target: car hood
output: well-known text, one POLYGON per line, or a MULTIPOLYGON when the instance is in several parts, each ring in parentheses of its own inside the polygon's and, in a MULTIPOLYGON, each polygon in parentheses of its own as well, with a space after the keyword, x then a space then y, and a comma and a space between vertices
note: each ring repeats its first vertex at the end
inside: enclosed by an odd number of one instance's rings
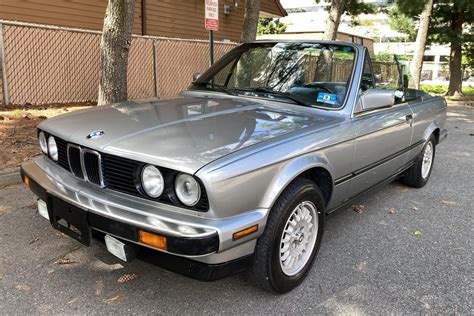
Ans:
POLYGON ((311 116, 282 108, 283 103, 278 103, 281 107, 269 106, 258 100, 229 97, 224 98, 212 97, 183 97, 178 99, 149 102, 125 102, 73 112, 50 119, 40 124, 39 128, 70 142, 103 152, 141 161, 184 172, 193 173, 210 162, 241 149, 251 146, 328 121, 329 117, 318 115, 311 116), (104 131, 100 138, 86 138, 90 133, 99 130, 104 131))

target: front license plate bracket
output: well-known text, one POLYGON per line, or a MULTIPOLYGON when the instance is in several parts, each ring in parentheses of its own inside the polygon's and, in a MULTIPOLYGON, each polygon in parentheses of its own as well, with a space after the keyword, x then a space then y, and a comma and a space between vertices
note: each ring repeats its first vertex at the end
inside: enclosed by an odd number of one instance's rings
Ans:
POLYGON ((48 199, 48 211, 51 224, 54 228, 87 246, 89 246, 91 241, 91 230, 88 224, 87 217, 87 211, 66 202, 49 194, 48 199))

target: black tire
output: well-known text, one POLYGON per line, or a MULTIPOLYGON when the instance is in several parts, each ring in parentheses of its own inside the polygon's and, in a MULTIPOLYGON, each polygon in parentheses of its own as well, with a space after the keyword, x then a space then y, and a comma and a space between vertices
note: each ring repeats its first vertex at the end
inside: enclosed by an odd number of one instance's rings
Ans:
POLYGON ((305 179, 296 179, 282 193, 271 210, 264 232, 257 242, 253 264, 250 270, 250 278, 256 285, 268 291, 276 293, 285 293, 300 285, 310 270, 319 249, 323 233, 325 209, 325 205, 323 196, 320 190, 312 181, 305 179), (282 234, 288 219, 296 207, 303 201, 307 201, 311 202, 315 205, 318 218, 318 230, 314 247, 308 260, 300 272, 292 276, 286 275, 283 271, 280 264, 280 244, 282 234))
POLYGON ((418 156, 413 166, 406 170, 401 178, 401 182, 406 185, 411 187, 418 188, 425 186, 428 181, 432 171, 435 157, 436 147, 436 138, 432 135, 425 144, 422 151, 418 156), (429 144, 433 145, 432 146, 432 152, 433 152, 431 165, 428 174, 423 178, 422 170, 424 154, 426 149, 429 144))

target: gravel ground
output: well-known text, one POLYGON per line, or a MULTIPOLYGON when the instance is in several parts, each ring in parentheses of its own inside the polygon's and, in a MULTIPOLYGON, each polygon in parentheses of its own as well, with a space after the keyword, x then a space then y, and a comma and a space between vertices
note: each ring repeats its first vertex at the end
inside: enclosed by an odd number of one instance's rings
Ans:
POLYGON ((411 189, 394 182, 361 202, 365 207, 363 214, 349 210, 341 211, 327 220, 326 231, 319 255, 307 279, 299 288, 288 294, 277 296, 263 292, 251 285, 244 274, 209 283, 200 282, 172 273, 138 260, 125 264, 108 253, 100 243, 87 248, 53 230, 48 222, 37 214, 34 195, 22 185, 7 186, 0 190, 0 308, 2 314, 113 313, 121 314, 140 313, 146 314, 159 313, 185 314, 208 313, 247 314, 328 313, 375 314, 402 313, 473 314, 473 279, 472 261, 473 239, 474 137, 474 107, 453 107, 449 114, 449 138, 439 146, 431 179, 427 186, 421 189, 411 189), (120 278, 128 274, 130 281, 121 282, 120 278))

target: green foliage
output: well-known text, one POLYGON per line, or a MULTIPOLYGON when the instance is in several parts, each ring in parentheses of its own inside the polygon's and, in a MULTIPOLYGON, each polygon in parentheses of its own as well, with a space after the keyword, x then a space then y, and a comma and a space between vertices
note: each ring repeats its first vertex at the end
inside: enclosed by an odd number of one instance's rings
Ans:
POLYGON ((360 20, 359 23, 359 25, 367 27, 371 27, 375 25, 375 22, 372 20, 360 20))
POLYGON ((398 7, 394 7, 388 12, 389 18, 389 25, 392 29, 405 34, 409 35, 408 40, 413 42, 416 38, 417 31, 413 19, 404 14, 398 7))
MULTIPOLYGON (((395 63, 395 61, 394 54, 386 52, 380 52, 374 56, 373 60, 379 62, 386 62, 395 63)), ((403 55, 397 55, 397 60, 402 64, 406 64, 402 62, 404 61, 408 61, 412 59, 412 57, 411 56, 403 55)))
MULTIPOLYGON (((443 95, 447 92, 448 86, 446 85, 422 85, 421 84, 420 89, 428 93, 433 94, 443 95)), ((474 87, 464 87, 463 86, 462 91, 465 96, 474 96, 474 87)))
POLYGON ((471 39, 469 39, 464 43, 463 48, 463 59, 462 61, 463 67, 467 67, 471 69, 472 70, 474 70, 474 40, 472 39, 472 35, 474 30, 474 26, 471 25, 468 29, 468 34, 470 34, 471 39))
POLYGON ((389 2, 391 2, 395 4, 398 11, 403 14, 409 17, 415 17, 419 15, 423 11, 426 1, 427 0, 393 0, 389 2))
MULTIPOLYGON (((344 13, 353 17, 355 17, 361 14, 370 14, 375 13, 377 9, 376 5, 375 5, 371 3, 365 3, 361 0, 344 0, 344 6, 343 15, 344 13)), ((329 0, 315 0, 316 3, 327 2, 325 3, 332 2, 329 0)))
POLYGON ((462 48, 463 59, 462 63, 463 67, 468 67, 474 70, 474 36, 473 32, 474 26, 474 1, 470 0, 450 0, 434 5, 432 23, 429 36, 430 41, 443 44, 460 44, 462 48), (468 29, 461 32, 457 31, 451 27, 453 17, 455 13, 463 18, 464 22, 463 26, 468 29))
POLYGON ((374 61, 383 62, 392 62, 394 61, 393 54, 385 52, 381 52, 377 54, 376 53, 374 60, 374 61))
POLYGON ((450 27, 452 22, 453 13, 461 13, 463 16, 465 24, 471 30, 474 23, 474 1, 470 0, 448 0, 441 3, 436 3, 433 9, 433 11, 430 28, 429 37, 431 41, 442 44, 447 43, 459 43, 466 44, 474 42, 474 35, 470 32, 464 32, 460 33, 450 27))
POLYGON ((345 3, 344 12, 349 15, 352 16, 356 16, 360 14, 370 14, 375 13, 376 9, 376 5, 369 3, 365 3, 360 0, 346 0, 345 3))
POLYGON ((258 35, 269 34, 280 34, 285 32, 287 28, 287 25, 279 20, 280 19, 264 18, 260 18, 258 22, 257 33, 258 35))

